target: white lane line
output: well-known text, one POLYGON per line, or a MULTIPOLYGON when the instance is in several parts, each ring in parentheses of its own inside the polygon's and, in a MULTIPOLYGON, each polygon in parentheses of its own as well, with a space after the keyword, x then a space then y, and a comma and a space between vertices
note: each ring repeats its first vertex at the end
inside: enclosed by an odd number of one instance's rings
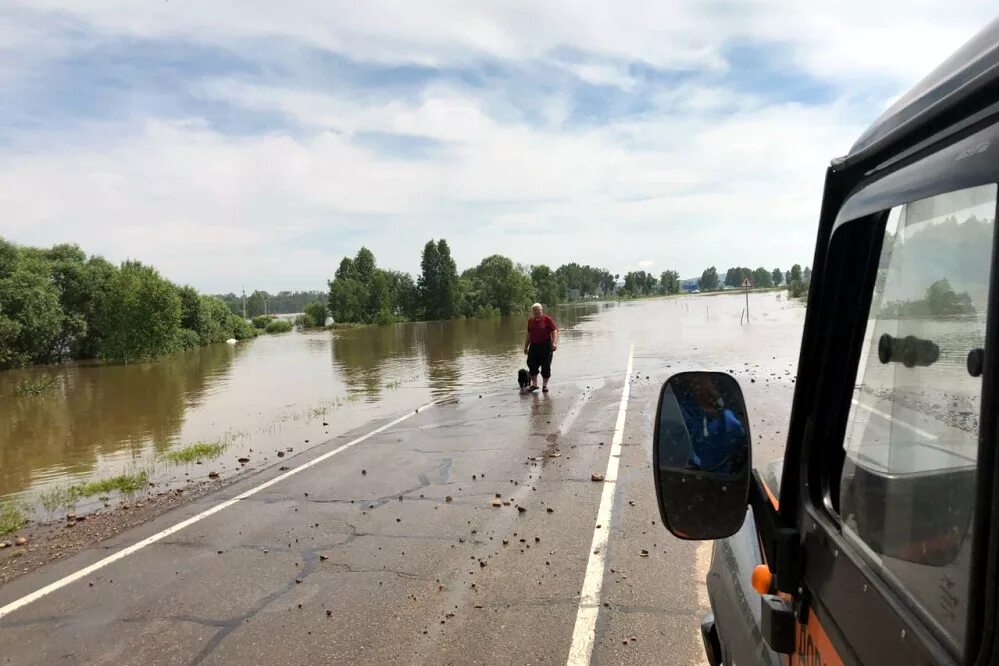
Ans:
POLYGON ((584 666, 589 664, 592 653, 597 619, 600 606, 600 598, 606 563, 606 554, 619 465, 632 371, 634 345, 629 348, 629 353, 625 380, 603 486, 601 498, 595 523, 594 533, 579 602, 572 641, 567 661, 568 666, 584 666))
POLYGON ((11 613, 142 549, 239 502, 324 461, 335 455, 380 433, 406 420, 441 401, 435 401, 425 405, 332 450, 281 474, 257 486, 178 523, 90 565, 12 602, 0 608, 0 619, 11 613))
POLYGON ((861 408, 898 425, 903 428, 908 430, 928 440, 938 440, 937 436, 896 418, 891 415, 881 411, 861 402, 856 399, 852 399, 853 404, 861 408))

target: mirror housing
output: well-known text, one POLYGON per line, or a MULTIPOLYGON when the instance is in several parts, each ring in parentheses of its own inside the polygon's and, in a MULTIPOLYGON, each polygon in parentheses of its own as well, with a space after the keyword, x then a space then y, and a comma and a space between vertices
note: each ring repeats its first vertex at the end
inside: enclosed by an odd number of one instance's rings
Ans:
POLYGON ((744 400, 738 382, 728 374, 716 372, 687 372, 674 375, 663 385, 656 415, 653 446, 653 465, 657 497, 663 523, 671 533, 681 539, 706 540, 731 536, 742 526, 746 514, 751 473, 751 435, 744 400))

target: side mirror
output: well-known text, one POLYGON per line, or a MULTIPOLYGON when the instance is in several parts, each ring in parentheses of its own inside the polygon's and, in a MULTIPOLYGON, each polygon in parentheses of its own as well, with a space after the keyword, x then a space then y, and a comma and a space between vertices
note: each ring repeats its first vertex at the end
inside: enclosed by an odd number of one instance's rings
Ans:
POLYGON ((674 375, 663 385, 656 417, 653 447, 653 462, 656 490, 662 521, 672 534, 682 539, 703 540, 723 538, 734 534, 743 524, 747 510, 751 463, 751 435, 743 396, 737 381, 728 374, 714 372, 688 372, 674 375))

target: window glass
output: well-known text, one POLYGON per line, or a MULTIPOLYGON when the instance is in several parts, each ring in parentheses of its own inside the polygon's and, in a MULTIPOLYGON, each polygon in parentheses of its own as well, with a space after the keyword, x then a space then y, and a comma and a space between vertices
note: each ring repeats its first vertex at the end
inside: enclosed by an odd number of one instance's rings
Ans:
POLYGON ((981 378, 970 370, 981 357, 984 345, 992 243, 996 204, 996 185, 987 185, 937 196, 894 208, 889 214, 844 443, 846 454, 840 489, 840 507, 845 532, 872 559, 888 582, 901 590, 959 649, 963 642, 968 596, 981 387, 981 378))

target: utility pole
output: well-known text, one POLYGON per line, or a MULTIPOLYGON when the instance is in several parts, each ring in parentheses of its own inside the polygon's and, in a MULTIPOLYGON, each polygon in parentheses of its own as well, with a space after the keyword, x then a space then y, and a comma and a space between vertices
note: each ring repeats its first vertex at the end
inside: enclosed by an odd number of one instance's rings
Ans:
POLYGON ((244 321, 246 318, 246 301, 245 288, 243 288, 242 291, 242 305, 243 315, 244 321))

